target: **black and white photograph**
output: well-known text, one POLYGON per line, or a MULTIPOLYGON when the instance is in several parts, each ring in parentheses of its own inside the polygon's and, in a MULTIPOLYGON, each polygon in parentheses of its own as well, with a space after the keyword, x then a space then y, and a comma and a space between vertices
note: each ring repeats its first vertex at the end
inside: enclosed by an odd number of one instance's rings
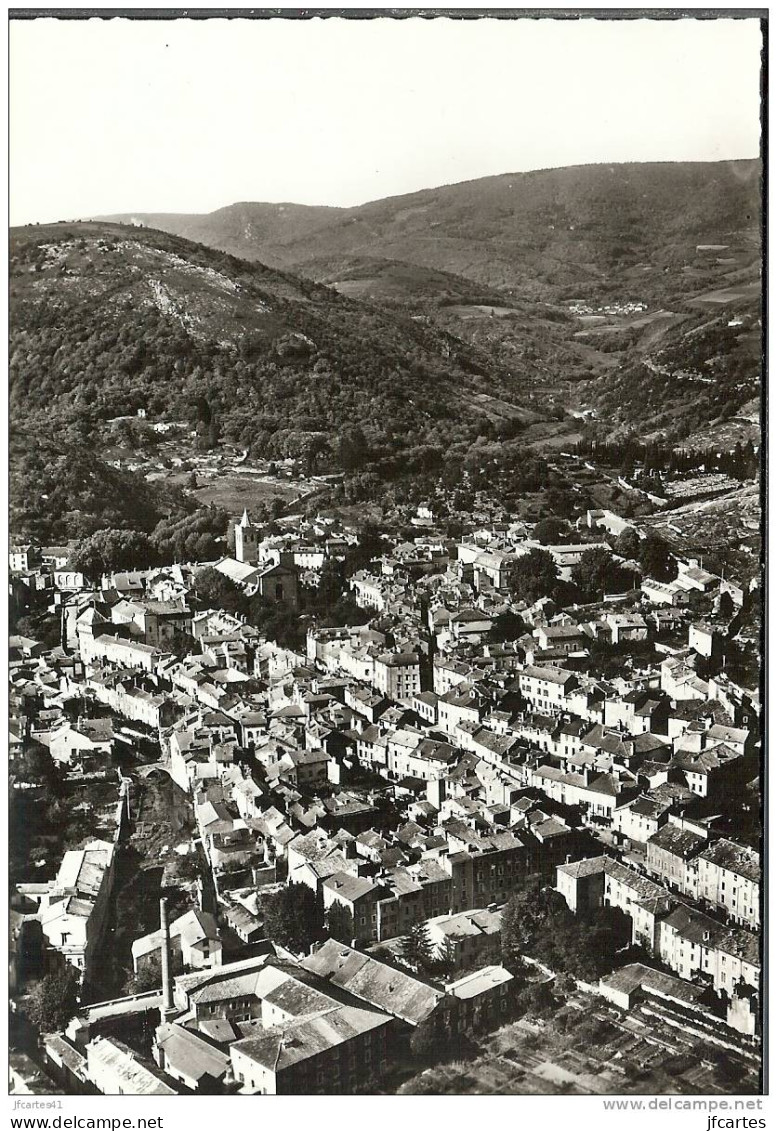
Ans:
POLYGON ((248 1097, 524 1097, 515 1118, 566 1125, 588 1096, 590 1126, 646 1129, 676 1114, 685 1131, 767 1127, 765 918, 766 86, 768 13, 758 9, 385 9, 14 9, 9 10, 8 635, 9 1087, 12 1128, 118 1127, 120 1121, 68 1123, 61 1113, 140 1114, 122 1125, 172 1131, 225 1118, 224 1105, 194 1109, 166 1098, 226 1096, 244 1116, 248 1097))

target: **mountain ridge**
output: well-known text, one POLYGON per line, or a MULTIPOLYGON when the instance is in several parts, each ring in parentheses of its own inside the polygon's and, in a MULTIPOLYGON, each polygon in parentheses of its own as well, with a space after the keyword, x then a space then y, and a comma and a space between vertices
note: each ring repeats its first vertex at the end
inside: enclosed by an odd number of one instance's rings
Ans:
POLYGON ((609 269, 637 249, 649 259, 686 246, 691 239, 742 243, 755 254, 760 222, 760 163, 758 159, 717 162, 604 163, 492 175, 380 199, 351 208, 243 202, 202 214, 127 213, 114 215, 111 220, 146 220, 197 242, 275 266, 303 270, 307 261, 361 255, 394 259, 458 275, 486 286, 518 291, 525 297, 548 297, 554 288, 588 282, 599 287, 609 269))
MULTIPOLYGON (((606 168, 659 168, 744 166, 748 165, 761 167, 761 158, 756 157, 701 161, 593 162, 562 166, 549 166, 535 169, 486 175, 482 177, 464 179, 367 200, 355 205, 308 205, 288 200, 280 201, 235 201, 208 212, 144 212, 140 210, 97 215, 89 218, 95 222, 107 222, 126 223, 131 216, 153 216, 184 219, 199 219, 233 209, 251 207, 275 208, 338 213, 360 210, 375 205, 392 203, 428 193, 459 188, 465 186, 497 181, 506 178, 606 168)), ((75 217, 65 222, 73 223, 86 217, 75 217)), ((30 225, 15 225, 19 227, 30 225)))

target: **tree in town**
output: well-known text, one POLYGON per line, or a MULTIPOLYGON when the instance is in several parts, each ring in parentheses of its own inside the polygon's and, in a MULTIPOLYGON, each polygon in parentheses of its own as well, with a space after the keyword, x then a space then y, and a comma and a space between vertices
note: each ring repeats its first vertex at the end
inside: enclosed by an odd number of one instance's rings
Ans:
POLYGON ((488 642, 497 643, 517 640, 525 630, 525 625, 523 619, 511 609, 497 615, 487 635, 488 642))
POLYGON ((616 538, 614 544, 614 549, 617 554, 624 558, 629 559, 637 558, 639 553, 640 545, 640 539, 636 531, 633 527, 626 527, 616 538))
POLYGON ((603 907, 573 914, 560 894, 550 887, 538 887, 539 877, 529 877, 508 902, 503 911, 501 928, 502 962, 509 970, 520 969, 523 954, 536 959, 557 973, 565 972, 586 981, 595 981, 615 965, 618 949, 628 944, 630 937, 630 921, 619 909, 603 907))
POLYGON ((207 432, 207 445, 209 449, 215 448, 218 444, 221 432, 221 426, 219 421, 215 414, 214 414, 211 419, 207 432))
POLYGON ((572 569, 572 580, 579 587, 585 598, 590 600, 601 599, 606 592, 620 592, 630 584, 631 575, 614 561, 609 551, 602 548, 593 548, 583 552, 580 562, 572 569))
POLYGON ((425 1066, 429 1066, 439 1062, 446 1055, 443 1048, 444 1042, 444 1036, 438 1033, 432 1022, 428 1019, 423 1021, 414 1029, 409 1042, 410 1052, 415 1062, 425 1066))
POLYGON ((372 949, 370 953, 373 959, 394 969, 402 969, 401 964, 398 963, 396 955, 389 949, 383 946, 379 946, 372 949))
POLYGON ((271 894, 264 902, 263 907, 265 923, 268 937, 296 953, 306 952, 312 944, 324 937, 324 920, 323 909, 316 895, 306 884, 291 883, 271 894))
POLYGON ((640 545, 639 552, 639 560, 644 574, 659 581, 672 581, 677 575, 677 563, 668 544, 657 534, 650 532, 640 545))
POLYGON ((417 969, 428 969, 432 967, 434 960, 433 947, 426 923, 417 923, 411 929, 409 933, 403 940, 401 951, 402 958, 409 964, 417 969))
POLYGON ((155 527, 151 536, 160 564, 185 561, 206 561, 223 556, 223 537, 229 526, 228 514, 220 508, 208 504, 186 514, 172 514, 160 520, 155 527))
POLYGON ((540 875, 535 873, 524 878, 521 884, 509 899, 502 912, 501 925, 501 939, 502 961, 508 970, 517 969, 523 971, 525 967, 523 955, 532 951, 537 934, 548 916, 550 907, 547 889, 543 887, 540 875))
POLYGON ((328 935, 343 943, 350 944, 355 937, 355 928, 353 912, 346 906, 336 901, 326 910, 325 923, 328 935))
POLYGON ((305 636, 304 626, 294 609, 280 602, 270 600, 257 593, 249 599, 247 615, 249 621, 268 639, 273 640, 283 647, 293 649, 298 648, 303 644, 305 636))
POLYGON ((333 559, 327 559, 322 566, 314 600, 316 611, 326 615, 338 601, 344 592, 344 579, 342 565, 333 559))
POLYGON ((37 641, 47 649, 55 648, 60 645, 62 633, 61 614, 59 611, 53 613, 45 612, 20 616, 16 621, 13 629, 14 633, 37 641))
POLYGON ((552 992, 550 981, 532 983, 521 990, 516 1000, 516 1007, 519 1012, 528 1014, 534 1017, 542 1017, 552 1013, 558 1004, 552 992))
POLYGON ((370 619, 370 610, 360 607, 356 602, 355 598, 350 594, 345 594, 339 598, 326 615, 322 622, 325 627, 337 627, 364 624, 370 619))
POLYGON ((360 529, 357 536, 358 540, 356 545, 349 548, 346 554, 344 573, 346 577, 350 577, 353 573, 368 567, 373 558, 377 557, 384 551, 380 533, 376 525, 371 522, 365 522, 360 529))
POLYGON ((721 618, 726 621, 730 621, 734 614, 735 608, 733 599, 728 591, 723 591, 720 596, 718 608, 718 612, 721 618))
POLYGON ((14 760, 13 767, 15 776, 18 780, 26 782, 40 784, 46 793, 50 795, 50 799, 61 794, 63 785, 63 773, 58 764, 54 761, 48 748, 34 741, 26 747, 14 760))
MULTIPOLYGON (((142 964, 137 974, 130 975, 125 982, 124 989, 127 995, 141 993, 162 987, 162 973, 161 956, 155 955, 142 964)), ((184 966, 180 951, 173 951, 171 958, 171 975, 175 976, 183 972, 184 966)))
POLYGON ((562 922, 547 941, 547 964, 557 971, 565 971, 584 981, 595 982, 604 974, 611 970, 618 960, 617 952, 629 943, 631 936, 631 921, 621 910, 607 906, 572 915, 565 906, 562 922))
POLYGON ((519 557, 511 569, 508 584, 512 594, 517 599, 532 604, 540 598, 551 594, 558 582, 558 572, 554 559, 548 551, 535 548, 519 557))
POLYGON ((221 609, 233 614, 246 615, 249 605, 248 599, 242 590, 233 582, 213 567, 209 566, 197 573, 194 582, 195 591, 198 598, 211 607, 221 609))
POLYGON ((68 965, 62 969, 48 974, 35 986, 30 995, 27 1010, 28 1017, 42 1033, 63 1030, 77 1011, 80 980, 77 970, 68 965))
POLYGON ((102 529, 82 540, 70 556, 69 569, 81 572, 91 581, 98 582, 103 573, 137 567, 147 567, 156 563, 157 558, 155 547, 147 534, 141 531, 125 529, 102 529))
POLYGON ((322 433, 310 435, 305 451, 306 472, 308 476, 314 475, 318 469, 319 457, 330 452, 330 447, 326 435, 322 433))
POLYGON ((439 948, 432 962, 432 972, 437 978, 446 979, 452 978, 456 970, 456 957, 455 948, 450 939, 446 938, 441 948, 439 948))
POLYGON ((563 519, 552 517, 543 519, 535 525, 533 532, 533 538, 545 545, 552 545, 564 541, 568 538, 570 531, 569 523, 563 519))
POLYGON ((550 511, 553 516, 558 516, 562 518, 574 518, 576 502, 574 493, 570 489, 552 487, 546 492, 544 500, 544 506, 550 511))

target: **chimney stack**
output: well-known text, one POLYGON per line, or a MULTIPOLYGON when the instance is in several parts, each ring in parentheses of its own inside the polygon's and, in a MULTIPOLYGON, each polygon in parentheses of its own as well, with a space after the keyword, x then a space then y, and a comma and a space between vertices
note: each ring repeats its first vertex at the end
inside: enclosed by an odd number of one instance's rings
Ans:
POLYGON ((162 933, 161 963, 162 969, 162 991, 161 1022, 166 1023, 176 1011, 173 1000, 173 991, 171 977, 171 951, 170 932, 167 913, 166 898, 160 898, 160 925, 162 933))

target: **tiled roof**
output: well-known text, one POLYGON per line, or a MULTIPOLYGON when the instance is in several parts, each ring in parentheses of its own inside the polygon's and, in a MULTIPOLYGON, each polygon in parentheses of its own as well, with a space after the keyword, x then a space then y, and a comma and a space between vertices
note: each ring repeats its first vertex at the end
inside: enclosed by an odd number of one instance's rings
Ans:
POLYGON ((701 854, 701 859, 717 865, 756 883, 760 883, 761 875, 761 868, 759 856, 753 849, 724 838, 704 850, 701 854))
POLYGON ((314 954, 302 961, 304 967, 365 1002, 413 1025, 417 1025, 432 1013, 443 996, 442 992, 408 973, 393 968, 363 953, 330 939, 314 954))
POLYGON ((670 823, 666 825, 648 840, 648 853, 651 846, 681 857, 686 860, 695 855, 702 849, 707 842, 704 838, 690 830, 680 828, 670 823))

